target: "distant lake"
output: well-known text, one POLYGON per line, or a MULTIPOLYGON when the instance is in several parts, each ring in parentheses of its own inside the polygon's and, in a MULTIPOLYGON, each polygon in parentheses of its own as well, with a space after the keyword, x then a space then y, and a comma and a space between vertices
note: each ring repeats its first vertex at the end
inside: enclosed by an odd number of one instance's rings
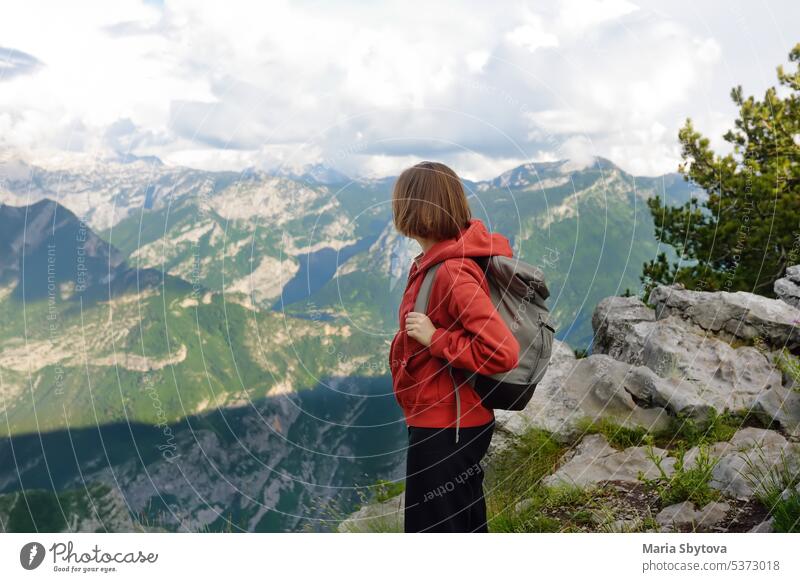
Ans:
POLYGON ((354 255, 369 248, 378 238, 380 233, 361 238, 357 243, 343 247, 338 251, 329 247, 310 253, 306 253, 295 256, 299 262, 299 270, 295 275, 284 287, 280 298, 273 304, 272 309, 279 310, 292 303, 308 298, 332 279, 336 271, 337 267, 354 255))

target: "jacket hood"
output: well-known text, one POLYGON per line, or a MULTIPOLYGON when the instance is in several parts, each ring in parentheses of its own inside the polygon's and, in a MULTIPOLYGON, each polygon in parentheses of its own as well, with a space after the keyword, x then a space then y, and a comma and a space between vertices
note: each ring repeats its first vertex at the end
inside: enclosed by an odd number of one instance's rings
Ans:
POLYGON ((455 238, 445 239, 434 244, 427 252, 418 254, 414 259, 417 269, 414 274, 425 271, 429 266, 451 258, 494 256, 500 256, 513 257, 513 251, 507 238, 499 233, 491 233, 480 219, 472 218, 470 222, 455 238))

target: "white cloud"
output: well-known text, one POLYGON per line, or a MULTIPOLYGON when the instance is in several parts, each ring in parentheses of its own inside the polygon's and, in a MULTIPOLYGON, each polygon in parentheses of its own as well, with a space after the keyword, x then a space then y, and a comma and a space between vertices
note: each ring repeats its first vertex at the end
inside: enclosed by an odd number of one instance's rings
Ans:
POLYGON ((541 18, 535 14, 530 14, 526 18, 527 22, 516 27, 506 35, 506 39, 512 44, 526 49, 531 52, 535 52, 538 48, 557 47, 559 44, 558 38, 554 33, 546 31, 541 18))
POLYGON ((158 155, 169 162, 213 168, 234 168, 328 161, 352 173, 390 173, 414 160, 433 157, 458 165, 463 174, 482 178, 519 161, 570 156, 604 155, 631 172, 652 173, 674 170, 678 160, 677 130, 688 115, 710 134, 728 127, 733 113, 728 96, 730 87, 741 82, 751 94, 774 82, 774 66, 784 59, 794 39, 790 24, 799 18, 797 3, 772 4, 776 19, 746 3, 728 11, 685 0, 665 5, 654 0, 590 0, 496 6, 484 2, 390 3, 318 3, 173 0, 162 6, 130 0, 111 3, 97 0, 78 10, 65 2, 4 1, 0 37, 9 57, 0 71, 0 145, 42 156, 64 149, 96 152, 111 148, 158 155))
POLYGON ((468 53, 465 57, 465 61, 470 72, 473 73, 481 73, 488 62, 491 55, 487 50, 476 50, 468 53))
POLYGON ((560 149, 563 155, 557 157, 569 159, 570 163, 562 170, 569 171, 575 171, 589 166, 594 161, 595 150, 594 146, 590 139, 585 136, 579 135, 568 138, 562 143, 560 149))
POLYGON ((559 4, 559 26, 573 34, 579 34, 604 23, 611 22, 638 10, 638 6, 626 0, 562 0, 559 4))

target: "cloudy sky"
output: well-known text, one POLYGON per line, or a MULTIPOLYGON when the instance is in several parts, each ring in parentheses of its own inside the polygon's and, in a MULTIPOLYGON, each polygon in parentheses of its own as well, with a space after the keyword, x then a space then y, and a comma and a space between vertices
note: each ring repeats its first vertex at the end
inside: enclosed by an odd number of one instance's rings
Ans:
POLYGON ((628 171, 647 176, 675 170, 679 157, 677 131, 687 116, 717 142, 736 114, 729 98, 730 87, 741 83, 749 95, 775 84, 775 68, 800 38, 800 3, 795 0, 701 1, 578 0, 523 2, 389 2, 202 2, 196 0, 64 2, 3 0, 0 10, 0 149, 45 162, 64 151, 100 157, 115 152, 157 155, 168 163, 215 169, 297 167, 322 162, 352 174, 383 176, 422 158, 444 160, 468 178, 488 178, 521 162, 569 158, 583 161, 594 155, 607 157, 628 171))

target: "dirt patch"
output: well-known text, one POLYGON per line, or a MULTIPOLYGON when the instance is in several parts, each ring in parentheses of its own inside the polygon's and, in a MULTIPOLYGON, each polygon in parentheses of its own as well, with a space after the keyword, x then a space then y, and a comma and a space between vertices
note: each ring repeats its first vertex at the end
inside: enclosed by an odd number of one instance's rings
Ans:
MULTIPOLYGON (((546 508, 541 511, 544 516, 558 521, 563 527, 562 531, 595 532, 622 531, 638 532, 659 530, 654 518, 664 507, 657 493, 641 483, 612 480, 601 482, 592 490, 590 500, 584 504, 546 508)), ((674 532, 725 532, 736 533, 747 532, 768 518, 768 513, 765 507, 755 500, 746 501, 722 497, 718 501, 728 503, 731 507, 722 523, 709 527, 694 529, 690 526, 675 528, 674 532)))

